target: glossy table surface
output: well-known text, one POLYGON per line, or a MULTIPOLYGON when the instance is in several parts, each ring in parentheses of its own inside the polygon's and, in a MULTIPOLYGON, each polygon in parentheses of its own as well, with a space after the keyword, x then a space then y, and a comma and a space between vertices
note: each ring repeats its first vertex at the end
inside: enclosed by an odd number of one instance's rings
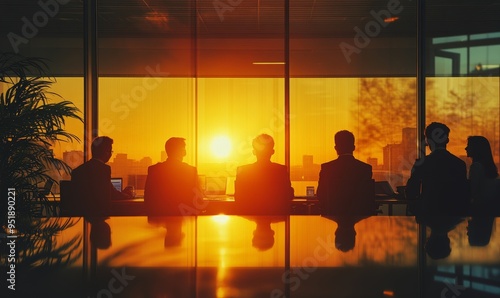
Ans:
MULTIPOLYGON (((374 216, 363 218, 327 218, 319 216, 249 217, 230 215, 208 215, 203 216, 168 217, 120 216, 90 222, 81 218, 54 218, 43 220, 40 226, 41 230, 70 223, 48 242, 33 243, 31 247, 17 247, 18 265, 16 275, 16 293, 23 297, 348 297, 498 297, 500 293, 500 240, 498 233, 500 220, 494 218, 488 219, 466 218, 453 221, 444 220, 444 227, 433 225, 432 229, 448 236, 450 253, 435 260, 426 251, 426 239, 431 233, 431 228, 416 222, 413 216, 374 216), (25 259, 22 254, 38 258, 36 262, 25 259)), ((6 261, 6 255, 2 255, 2 261, 6 261)))

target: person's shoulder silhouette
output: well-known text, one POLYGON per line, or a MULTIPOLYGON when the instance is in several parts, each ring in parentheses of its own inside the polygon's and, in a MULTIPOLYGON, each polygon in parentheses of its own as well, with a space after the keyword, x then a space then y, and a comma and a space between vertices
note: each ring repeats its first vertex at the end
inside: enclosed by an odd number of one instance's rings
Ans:
POLYGON ((235 182, 235 200, 240 214, 254 215, 258 214, 265 215, 277 215, 288 214, 290 211, 290 205, 294 195, 287 167, 277 163, 271 162, 271 157, 274 153, 274 139, 269 135, 265 134, 261 134, 252 141, 253 153, 256 157, 257 161, 252 164, 245 165, 238 167, 235 182))
POLYGON ((125 198, 126 196, 114 188, 111 182, 111 167, 106 164, 112 156, 112 148, 113 140, 105 136, 94 138, 91 146, 92 158, 73 170, 71 174, 71 193, 75 196, 73 209, 78 209, 78 213, 82 213, 86 216, 97 216, 109 214, 111 200, 125 198))
POLYGON ((317 195, 323 215, 371 215, 375 212, 374 191, 374 186, 372 176, 372 166, 359 160, 354 157, 353 153, 355 149, 355 139, 353 134, 345 129, 336 133, 334 139, 335 143, 335 147, 338 157, 337 159, 322 164, 319 177, 317 195))
POLYGON ((186 144, 184 138, 173 137, 167 140, 165 144, 165 150, 167 154, 167 160, 149 167, 145 187, 144 199, 148 215, 181 215, 183 206, 192 205, 197 196, 200 196, 200 189, 198 183, 198 176, 196 167, 189 165, 182 161, 186 154, 186 144))
POLYGON ((467 145, 465 149, 468 157, 472 158, 472 163, 469 169, 469 176, 471 196, 471 211, 472 215, 491 216, 496 216, 500 215, 500 181, 497 167, 494 161, 490 143, 484 136, 468 136, 467 145))
POLYGON ((430 154, 426 155, 423 159, 417 160, 413 166, 411 173, 406 186, 406 197, 412 200, 416 200, 413 208, 414 213, 421 214, 425 213, 429 215, 454 216, 463 215, 467 212, 468 192, 468 183, 465 162, 451 153, 446 149, 449 139, 450 129, 443 123, 433 122, 425 128, 425 141, 430 150, 430 154))

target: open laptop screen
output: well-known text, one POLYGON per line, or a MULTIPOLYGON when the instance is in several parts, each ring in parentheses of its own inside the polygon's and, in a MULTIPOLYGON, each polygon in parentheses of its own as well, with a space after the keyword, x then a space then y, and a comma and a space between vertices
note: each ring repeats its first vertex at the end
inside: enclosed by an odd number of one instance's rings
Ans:
POLYGON ((116 189, 121 192, 123 188, 122 187, 123 182, 122 178, 111 178, 111 182, 112 184, 115 188, 116 189))
POLYGON ((376 181, 375 184, 375 194, 380 195, 385 195, 394 196, 395 194, 395 193, 392 187, 388 181, 376 181))
POLYGON ((227 177, 206 177, 205 184, 205 194, 208 195, 225 195, 226 193, 227 177))

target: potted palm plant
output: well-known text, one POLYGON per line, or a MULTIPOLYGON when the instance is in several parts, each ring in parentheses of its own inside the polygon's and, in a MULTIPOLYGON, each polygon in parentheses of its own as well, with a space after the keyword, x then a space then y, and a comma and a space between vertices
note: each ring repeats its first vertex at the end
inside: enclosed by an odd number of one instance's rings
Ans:
MULTIPOLYGON (((82 121, 79 109, 71 102, 50 91, 50 87, 56 80, 49 75, 47 65, 43 59, 23 57, 15 54, 0 53, 0 189, 1 193, 0 220, 2 240, 11 234, 19 235, 16 248, 19 255, 17 262, 29 265, 51 262, 66 252, 57 251, 57 256, 51 255, 57 250, 52 250, 52 242, 54 234, 67 227, 71 221, 55 222, 39 216, 40 205, 46 203, 38 190, 40 185, 50 182, 57 183, 49 174, 53 169, 68 173, 71 169, 61 160, 55 157, 51 147, 55 142, 68 142, 79 141, 78 137, 64 130, 65 121, 70 117, 82 121), (44 253, 49 254, 50 258, 42 262, 39 256, 44 253), (54 101, 58 96, 60 100, 54 101)), ((64 249, 69 249, 78 242, 75 238, 71 245, 64 249)))

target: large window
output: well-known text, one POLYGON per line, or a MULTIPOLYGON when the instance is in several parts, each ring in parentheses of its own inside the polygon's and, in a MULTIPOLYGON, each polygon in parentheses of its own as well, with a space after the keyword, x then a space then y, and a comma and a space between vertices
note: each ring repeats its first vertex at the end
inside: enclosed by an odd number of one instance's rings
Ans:
MULTIPOLYGON (((405 183, 415 157, 418 139, 416 132, 421 122, 442 121, 452 128, 449 150, 467 160, 464 150, 467 135, 485 135, 491 141, 496 163, 500 162, 500 66, 500 36, 494 24, 498 24, 498 5, 474 3, 459 6, 440 3, 427 3, 425 24, 427 77, 425 99, 417 98, 417 3, 396 1, 348 2, 291 0, 287 1, 123 1, 98 0, 97 19, 98 103, 96 107, 99 135, 108 135, 114 139, 114 154, 110 162, 114 176, 121 176, 127 185, 134 185, 141 194, 149 165, 165 160, 164 143, 171 136, 185 137, 187 142, 187 163, 197 166, 200 176, 227 176, 230 193, 237 166, 255 161, 251 148, 251 140, 260 133, 267 133, 275 137, 276 151, 272 161, 288 165, 296 195, 303 195, 307 186, 316 186, 321 164, 335 158, 333 136, 340 129, 352 130, 356 137, 355 157, 373 165, 375 180, 389 180, 394 187, 405 183), (425 100, 425 119, 417 119, 418 100, 425 100), (463 22, 464 15, 482 20, 468 25, 463 22), (447 18, 442 17, 443 5, 447 8, 447 18)), ((3 21, 1 50, 47 58, 49 68, 57 79, 54 90, 84 111, 83 65, 84 59, 84 18, 82 1, 56 1, 58 5, 44 10, 43 3, 22 4, 0 10, 3 21)), ((83 143, 63 144, 54 146, 54 153, 75 167, 83 161, 83 143)), ((67 129, 83 138, 83 124, 68 122, 67 129)))

